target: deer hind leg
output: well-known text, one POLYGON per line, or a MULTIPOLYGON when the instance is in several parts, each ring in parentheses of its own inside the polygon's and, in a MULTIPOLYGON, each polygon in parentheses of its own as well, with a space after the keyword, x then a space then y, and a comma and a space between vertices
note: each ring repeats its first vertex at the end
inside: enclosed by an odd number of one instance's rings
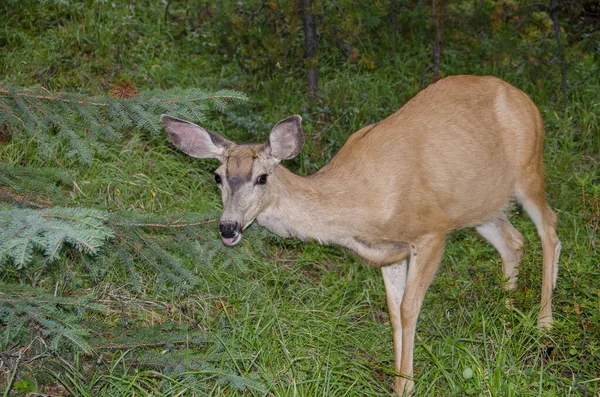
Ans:
MULTIPOLYGON (((523 252, 524 239, 521 233, 513 227, 503 212, 501 215, 483 224, 476 227, 477 232, 487 240, 500 254, 502 261, 503 274, 506 280, 504 286, 505 290, 514 290, 516 287, 517 279, 519 272, 519 266, 523 252)), ((511 307, 511 302, 508 298, 506 302, 507 307, 511 307)))
MULTIPOLYGON (((411 378, 413 374, 413 359, 416 325, 425 294, 435 274, 444 246, 445 236, 432 235, 423 237, 410 248, 412 253, 406 275, 404 292, 400 300, 393 303, 394 320, 396 324, 394 328, 395 358, 396 371, 402 375, 395 378, 395 392, 400 396, 410 396, 413 391, 414 383, 411 378)), ((384 280, 386 276, 384 272, 384 280)))
POLYGON ((556 227, 557 219, 555 214, 546 202, 543 184, 543 177, 539 178, 531 178, 530 184, 523 184, 519 190, 517 196, 518 200, 535 225, 542 244, 543 256, 542 288, 541 299, 541 309, 538 318, 538 323, 540 327, 547 328, 551 328, 553 323, 552 308, 552 293, 556 283, 558 272, 558 264, 561 248, 561 244, 556 233, 556 227))

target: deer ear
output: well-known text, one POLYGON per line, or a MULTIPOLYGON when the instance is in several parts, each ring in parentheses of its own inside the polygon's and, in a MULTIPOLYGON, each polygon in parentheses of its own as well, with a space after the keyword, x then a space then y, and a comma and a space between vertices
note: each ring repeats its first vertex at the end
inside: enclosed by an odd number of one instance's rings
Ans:
POLYGON ((161 117, 161 123, 168 134, 171 142, 178 148, 190 156, 200 158, 217 158, 222 161, 225 157, 228 149, 235 144, 217 134, 207 130, 193 123, 182 120, 163 114, 161 117))
POLYGON ((281 121, 274 126, 270 134, 266 147, 267 153, 278 160, 284 160, 293 158, 298 155, 301 150, 304 143, 304 137, 301 125, 302 119, 299 115, 295 115, 281 121))

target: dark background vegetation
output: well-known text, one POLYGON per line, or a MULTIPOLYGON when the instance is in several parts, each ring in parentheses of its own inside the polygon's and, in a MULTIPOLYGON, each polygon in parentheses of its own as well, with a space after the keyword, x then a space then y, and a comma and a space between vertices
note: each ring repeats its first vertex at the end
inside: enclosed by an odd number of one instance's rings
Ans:
MULTIPOLYGON (((216 1, 188 0, 139 1, 7 0, 0 3, 0 221, 21 210, 46 210, 55 206, 99 209, 111 239, 90 255, 71 241, 52 262, 41 250, 18 266, 0 253, 0 386, 3 395, 102 396, 125 395, 390 395, 393 376, 393 354, 381 276, 340 249, 279 239, 254 225, 241 247, 231 250, 220 246, 214 221, 221 203, 211 177, 216 162, 193 160, 173 149, 157 128, 158 111, 146 108, 132 121, 123 115, 103 114, 90 103, 180 96, 187 99, 212 98, 210 92, 246 92, 249 101, 201 99, 199 107, 187 117, 236 141, 264 140, 275 122, 292 114, 302 114, 307 141, 302 154, 285 165, 299 174, 310 174, 329 161, 353 131, 389 115, 434 80, 456 74, 495 75, 528 93, 541 110, 546 126, 545 154, 549 203, 557 211, 563 250, 554 306, 555 328, 545 335, 536 329, 541 273, 541 249, 533 226, 517 206, 509 211, 511 219, 527 240, 513 311, 504 308, 500 257, 471 230, 451 235, 438 275, 428 294, 419 323, 415 357, 416 395, 547 396, 597 396, 600 390, 600 259, 597 236, 600 225, 600 7, 597 1, 540 0, 323 0, 216 1), (30 122, 42 113, 74 112, 73 121, 30 122), (101 124, 110 125, 111 137, 98 133, 101 124), (34 91, 31 102, 19 100, 34 91)), ((0 241, 11 241, 7 232, 0 241)))

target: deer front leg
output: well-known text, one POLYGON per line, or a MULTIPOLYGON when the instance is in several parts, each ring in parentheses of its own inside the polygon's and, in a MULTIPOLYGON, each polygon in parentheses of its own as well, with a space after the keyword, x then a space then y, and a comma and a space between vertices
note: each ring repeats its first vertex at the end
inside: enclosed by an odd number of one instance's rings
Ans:
MULTIPOLYGON (((411 246, 412 253, 408 267, 407 272, 403 273, 398 270, 397 272, 405 275, 401 284, 405 287, 399 299, 400 303, 399 307, 394 306, 393 312, 396 316, 399 312, 400 320, 392 315, 392 305, 390 305, 390 293, 388 293, 388 282, 386 282, 386 294, 394 331, 395 363, 396 371, 401 375, 396 377, 395 390, 400 397, 412 395, 414 384, 412 379, 413 373, 413 364, 414 344, 417 320, 425 294, 435 274, 444 247, 445 235, 428 235, 420 239, 411 246)), ((394 280, 390 274, 387 278, 394 280)), ((384 281, 387 276, 384 272, 384 281)))
MULTIPOLYGON (((398 375, 401 369, 402 347, 402 323, 400 310, 406 283, 407 275, 407 261, 406 259, 398 263, 381 268, 386 292, 386 296, 391 325, 392 325, 394 351, 395 371, 398 375)), ((395 390, 398 391, 398 387, 401 376, 396 376, 395 390)))

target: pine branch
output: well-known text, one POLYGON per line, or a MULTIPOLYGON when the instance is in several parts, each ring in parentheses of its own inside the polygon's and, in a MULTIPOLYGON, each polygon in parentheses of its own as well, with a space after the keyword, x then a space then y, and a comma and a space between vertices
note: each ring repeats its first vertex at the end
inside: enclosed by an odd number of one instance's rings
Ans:
MULTIPOLYGON (((98 363, 104 355, 121 354, 131 358, 128 363, 140 371, 155 369, 178 382, 184 382, 197 390, 211 390, 217 383, 239 391, 252 390, 264 394, 268 390, 253 373, 241 373, 236 361, 241 358, 233 355, 227 345, 232 342, 221 331, 214 335, 197 328, 193 315, 183 318, 183 325, 173 322, 169 304, 165 305, 160 325, 144 327, 146 312, 133 308, 134 304, 127 302, 125 312, 119 296, 117 309, 111 308, 111 302, 94 299, 90 296, 78 297, 57 297, 41 289, 18 285, 0 283, 0 330, 2 337, 0 348, 21 349, 36 339, 43 342, 33 354, 50 361, 59 359, 67 351, 80 351, 87 354, 99 352, 98 363), (120 313, 123 327, 99 318, 98 313, 108 318, 120 313), (55 354, 47 355, 48 350, 55 354)), ((108 229, 113 241, 102 240, 105 254, 94 257, 80 256, 83 265, 87 266, 92 280, 109 272, 111 276, 120 271, 127 273, 125 284, 137 291, 150 284, 178 294, 200 286, 201 267, 233 263, 239 267, 244 266, 244 253, 227 253, 221 242, 214 238, 214 213, 204 217, 184 216, 171 219, 160 216, 131 213, 104 214, 100 217, 79 217, 81 209, 52 209, 43 211, 29 210, 10 211, 35 218, 21 219, 25 236, 37 236, 28 230, 40 222, 50 222, 64 228, 64 224, 70 225, 75 234, 90 229, 97 235, 95 219, 101 220, 100 229, 108 229), (155 278, 152 283, 144 282, 147 276, 155 278), (212 235, 205 239, 200 238, 203 234, 212 235)), ((18 239, 16 246, 22 246, 19 235, 11 234, 18 239)), ((252 248, 260 249, 260 242, 252 248)))
POLYGON ((37 207, 48 207, 50 201, 56 204, 64 201, 64 196, 61 187, 70 186, 74 181, 69 174, 63 170, 51 169, 48 168, 42 169, 31 167, 17 167, 6 164, 0 163, 0 187, 0 200, 4 199, 13 204, 37 207))
POLYGON ((22 269, 28 265, 32 259, 35 250, 42 252, 48 262, 52 262, 58 259, 60 251, 66 243, 79 250, 90 255, 96 255, 106 240, 113 236, 112 231, 104 226, 106 216, 105 212, 82 208, 56 208, 42 210, 22 209, 17 209, 6 211, 0 211, 0 265, 10 261, 16 269, 22 269))
POLYGON ((101 279, 108 269, 115 271, 121 270, 132 286, 140 293, 147 274, 157 278, 153 282, 161 288, 168 289, 181 293, 197 286, 200 280, 196 274, 188 269, 180 258, 205 257, 207 265, 217 253, 224 251, 222 245, 214 239, 207 239, 203 246, 197 244, 199 228, 203 228, 205 234, 213 234, 214 217, 187 218, 188 222, 182 222, 182 217, 175 220, 149 215, 117 213, 112 215, 99 211, 83 208, 55 208, 46 209, 11 209, 0 212, 0 274, 6 271, 6 264, 31 280, 34 286, 48 265, 59 259, 65 244, 85 254, 79 258, 93 279, 101 279), (98 256, 99 252, 113 236, 116 240, 105 250, 106 254, 98 256))
POLYGON ((161 133, 159 114, 166 113, 191 120, 202 121, 206 112, 211 108, 224 112, 229 105, 245 102, 248 98, 245 94, 230 90, 211 92, 198 89, 184 89, 152 90, 141 92, 129 88, 131 95, 92 97, 74 93, 53 92, 39 88, 26 88, 0 87, 0 124, 9 129, 9 136, 16 137, 19 132, 28 135, 38 146, 41 156, 51 157, 60 143, 67 143, 70 148, 68 155, 76 158, 82 163, 92 163, 94 151, 104 142, 120 138, 119 130, 135 128, 149 132, 156 135, 161 133))
MULTIPOLYGON (((15 95, 19 97, 25 97, 54 102, 61 102, 71 104, 88 105, 100 107, 104 107, 113 106, 115 101, 107 97, 103 102, 90 99, 72 99, 74 94, 66 94, 58 92, 52 92, 43 88, 39 89, 48 93, 42 95, 39 90, 27 89, 15 89, 14 91, 7 87, 0 87, 0 94, 4 94, 8 97, 8 94, 15 95)), ((242 93, 230 90, 222 90, 213 95, 205 94, 201 94, 196 98, 174 99, 164 101, 158 99, 156 94, 162 92, 153 90, 149 92, 154 95, 144 94, 140 95, 141 98, 146 98, 147 103, 153 104, 159 106, 166 104, 180 104, 193 103, 203 101, 212 101, 219 100, 227 102, 237 103, 247 101, 247 96, 242 93)), ((184 92, 198 92, 194 89, 183 91, 184 92)), ((82 96, 74 96, 74 98, 86 98, 82 96)), ((34 101, 33 106, 39 106, 34 101)), ((40 111, 43 112, 43 108, 39 107, 40 111)))
POLYGON ((102 306, 91 302, 89 295, 76 298, 56 297, 41 289, 19 285, 0 283, 0 325, 3 325, 2 334, 2 344, 5 348, 9 345, 15 343, 20 344, 31 332, 50 340, 50 345, 56 352, 64 343, 88 353, 92 350, 86 338, 89 333, 88 329, 80 325, 83 316, 89 312, 100 312, 104 310, 102 306))

